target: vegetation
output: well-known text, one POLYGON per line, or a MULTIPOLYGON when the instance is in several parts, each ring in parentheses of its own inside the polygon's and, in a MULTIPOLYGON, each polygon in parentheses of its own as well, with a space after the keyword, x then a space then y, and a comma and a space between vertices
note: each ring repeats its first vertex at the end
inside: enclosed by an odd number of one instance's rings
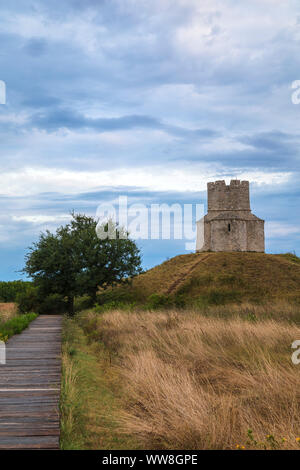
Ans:
POLYGON ((6 341, 13 335, 21 333, 38 315, 33 313, 24 314, 20 314, 18 310, 18 304, 11 302, 5 303, 0 303, 0 341, 6 341))
POLYGON ((115 288, 99 294, 98 299, 99 303, 119 301, 144 305, 152 301, 150 296, 160 296, 160 301, 174 308, 182 307, 195 308, 215 305, 251 303, 262 304, 271 302, 275 303, 283 301, 296 305, 300 305, 300 259, 293 254, 275 255, 260 253, 194 253, 175 257, 136 277, 129 286, 115 288))
POLYGON ((66 303, 63 297, 59 294, 50 294, 44 297, 36 286, 30 286, 25 292, 18 295, 17 297, 18 309, 21 313, 25 313, 33 311, 37 312, 39 314, 60 314, 65 313, 66 309, 66 303))
MULTIPOLYGON (((64 407, 63 421, 65 446, 71 448, 73 436, 79 436, 80 448, 124 448, 125 443, 128 448, 179 449, 299 449, 300 411, 300 384, 299 367, 291 362, 291 343, 300 336, 300 328, 292 321, 299 316, 299 307, 286 305, 289 321, 282 319, 279 308, 249 305, 231 307, 231 315, 226 317, 229 307, 211 307, 203 310, 204 314, 191 310, 145 312, 111 311, 101 314, 92 311, 78 314, 72 324, 80 343, 68 340, 69 345, 66 350, 65 377, 72 377, 73 392, 68 391, 64 407), (120 434, 128 437, 119 441, 120 434)), ((79 443, 74 438, 73 449, 79 443)))
POLYGON ((38 289, 39 296, 43 298, 54 294, 67 298, 67 307, 70 315, 74 314, 74 297, 87 294, 95 301, 98 288, 103 288, 127 282, 128 277, 133 277, 141 271, 139 250, 134 242, 125 236, 124 232, 115 225, 107 224, 97 227, 97 223, 93 218, 78 214, 73 214, 73 218, 70 223, 57 229, 55 234, 48 232, 41 234, 38 242, 34 243, 26 257, 25 273, 33 278, 35 285, 38 289), (113 229, 115 234, 115 238, 97 238, 96 227, 107 233, 113 229))
POLYGON ((31 282, 25 282, 21 280, 16 280, 18 281, 10 281, 6 282, 4 281, 0 281, 0 302, 15 302, 18 295, 25 292, 31 284, 31 282))
POLYGON ((34 278, 34 288, 19 296, 20 308, 26 310, 34 298, 41 308, 41 294, 48 310, 52 304, 57 311, 67 295, 70 314, 76 311, 76 316, 66 318, 64 323, 63 368, 61 399, 61 447, 67 449, 298 449, 300 444, 300 379, 298 367, 291 362, 291 343, 300 337, 300 260, 294 254, 270 255, 259 253, 206 253, 178 256, 138 276, 140 259, 135 244, 122 247, 123 239, 112 240, 112 246, 101 239, 95 250, 95 222, 88 217, 76 215, 69 226, 59 228, 55 235, 44 234, 28 255, 26 269, 34 278), (56 255, 51 259, 52 249, 56 255))
POLYGON ((136 439, 128 436, 119 429, 118 422, 116 418, 125 399, 120 392, 118 373, 113 370, 108 352, 100 342, 90 342, 89 337, 84 334, 79 321, 69 318, 65 318, 64 323, 63 351, 62 360, 61 417, 61 449, 119 449, 138 448, 138 443, 136 439))
POLYGON ((19 315, 14 316, 6 321, 0 321, 0 341, 6 341, 12 336, 16 334, 20 334, 38 315, 34 313, 27 313, 29 314, 19 315))
POLYGON ((15 316, 16 316, 18 311, 17 304, 11 302, 9 303, 0 303, 0 322, 2 322, 6 321, 15 316))

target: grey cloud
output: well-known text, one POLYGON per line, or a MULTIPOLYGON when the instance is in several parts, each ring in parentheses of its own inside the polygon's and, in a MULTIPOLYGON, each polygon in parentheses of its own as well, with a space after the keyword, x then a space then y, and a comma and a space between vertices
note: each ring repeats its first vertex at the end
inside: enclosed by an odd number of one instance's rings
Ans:
POLYGON ((24 49, 28 54, 34 57, 39 57, 45 54, 45 53, 47 49, 47 42, 42 38, 35 38, 31 39, 25 44, 24 49))
POLYGON ((270 132, 258 133, 251 136, 246 136, 239 138, 240 142, 248 144, 257 149, 272 152, 283 152, 284 156, 285 154, 291 155, 297 153, 299 147, 300 135, 293 135, 289 134, 279 131, 272 131, 270 132))
POLYGON ((97 131, 102 132, 140 128, 151 129, 158 129, 179 137, 185 137, 205 139, 213 138, 219 135, 217 131, 210 129, 187 129, 182 127, 166 124, 162 122, 158 119, 150 116, 140 115, 130 115, 112 118, 89 118, 75 111, 64 109, 58 109, 54 111, 37 113, 31 117, 31 125, 49 131, 55 131, 62 128, 77 129, 93 129, 97 131))

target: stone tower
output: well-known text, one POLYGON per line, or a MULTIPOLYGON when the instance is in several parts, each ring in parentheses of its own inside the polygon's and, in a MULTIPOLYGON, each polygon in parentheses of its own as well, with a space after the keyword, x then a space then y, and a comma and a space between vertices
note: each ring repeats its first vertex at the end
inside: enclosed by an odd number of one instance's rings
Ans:
POLYGON ((249 181, 231 180, 230 185, 226 185, 224 180, 221 181, 211 182, 207 184, 208 205, 208 212, 206 216, 197 222, 197 238, 196 251, 223 251, 232 252, 237 251, 260 252, 264 252, 264 221, 251 213, 249 193, 249 181))

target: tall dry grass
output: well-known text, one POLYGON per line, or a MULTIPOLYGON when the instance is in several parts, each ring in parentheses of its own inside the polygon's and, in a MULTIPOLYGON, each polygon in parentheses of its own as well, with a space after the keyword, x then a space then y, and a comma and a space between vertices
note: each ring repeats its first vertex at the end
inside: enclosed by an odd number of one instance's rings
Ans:
POLYGON ((5 322, 16 316, 17 312, 17 304, 12 302, 8 302, 10 303, 0 303, 0 320, 1 322, 5 322))
POLYGON ((253 315, 246 320, 237 316, 225 319, 220 317, 220 308, 216 317, 202 316, 195 312, 109 312, 100 317, 93 313, 81 317, 80 321, 87 333, 104 342, 122 378, 121 382, 128 397, 119 421, 124 432, 139 436, 145 448, 210 449, 233 449, 238 445, 247 448, 300 448, 296 438, 300 436, 300 367, 291 363, 291 343, 296 339, 300 339, 300 328, 294 324, 271 319, 253 321, 253 315))
POLYGON ((72 406, 77 400, 76 384, 77 378, 77 374, 71 359, 68 354, 64 351, 62 355, 62 371, 61 402, 63 405, 61 408, 61 430, 62 434, 71 435, 75 424, 74 423, 75 418, 74 415, 74 406, 72 406))
POLYGON ((78 372, 76 365, 72 359, 73 345, 74 339, 76 335, 76 327, 72 321, 65 318, 63 320, 63 327, 62 364, 61 390, 60 405, 60 428, 61 432, 60 437, 60 442, 61 448, 68 448, 69 443, 74 441, 77 443, 77 435, 76 435, 78 415, 78 409, 80 409, 80 395, 77 387, 78 377, 78 372))

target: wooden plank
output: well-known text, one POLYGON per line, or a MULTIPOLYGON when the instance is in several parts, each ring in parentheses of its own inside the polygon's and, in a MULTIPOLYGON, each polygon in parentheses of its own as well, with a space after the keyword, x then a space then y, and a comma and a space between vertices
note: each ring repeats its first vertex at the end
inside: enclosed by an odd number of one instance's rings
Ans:
POLYGON ((61 371, 61 326, 62 320, 61 316, 41 316, 32 322, 28 329, 10 339, 7 344, 6 353, 6 365, 0 365, 0 449, 58 449, 60 428, 59 417, 59 406, 61 371))
POLYGON ((0 449, 2 450, 17 449, 21 450, 30 449, 59 449, 59 436, 38 436, 40 437, 32 436, 21 437, 15 436, 17 437, 1 437, 0 442, 0 449))

